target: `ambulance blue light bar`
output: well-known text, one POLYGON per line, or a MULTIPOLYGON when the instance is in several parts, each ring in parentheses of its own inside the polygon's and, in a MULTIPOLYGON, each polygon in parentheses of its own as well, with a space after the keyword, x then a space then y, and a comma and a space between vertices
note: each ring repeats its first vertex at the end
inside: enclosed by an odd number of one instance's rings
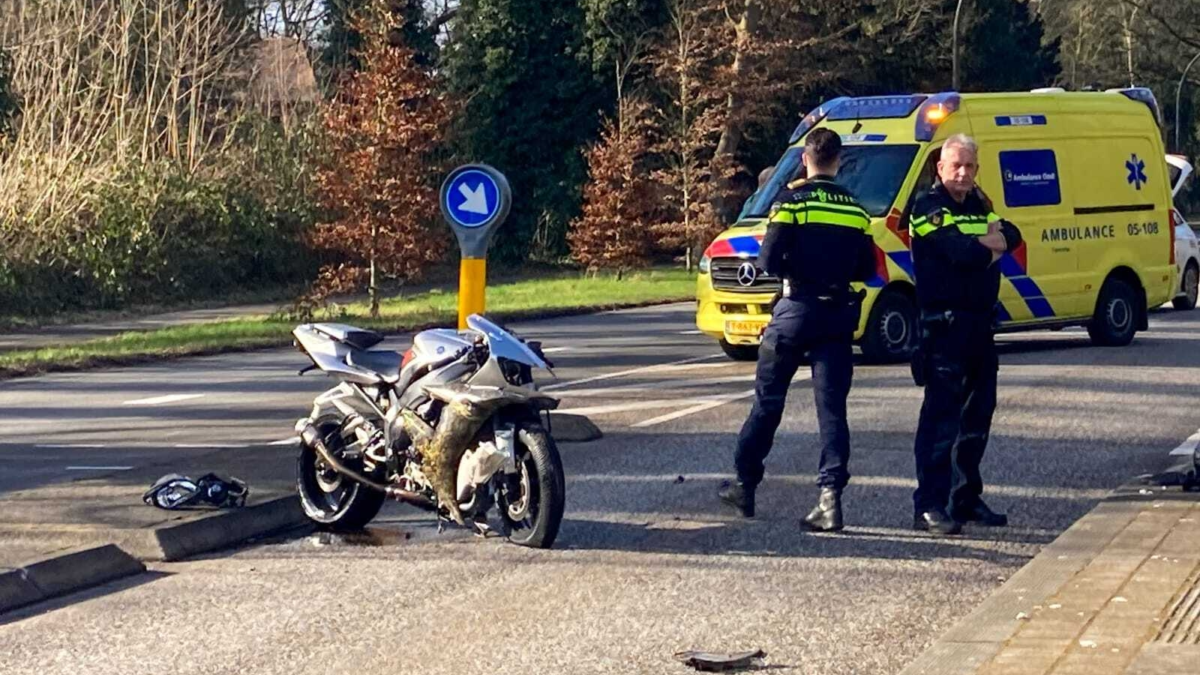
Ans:
POLYGON ((831 111, 846 102, 852 100, 848 97, 839 97, 823 103, 804 117, 791 136, 788 145, 794 144, 798 141, 810 130, 823 120, 831 111))
POLYGON ((878 96, 853 98, 848 100, 829 112, 827 119, 834 121, 844 120, 906 118, 928 97, 924 95, 902 95, 900 96, 878 96))
POLYGON ((957 92, 943 92, 930 97, 923 103, 917 113, 915 125, 915 139, 921 143, 931 141, 939 126, 953 113, 958 110, 961 104, 961 98, 957 92))
POLYGON ((1162 113, 1156 98, 1150 89, 1145 87, 1130 87, 1131 88, 1108 89, 1106 93, 1118 93, 1123 95, 1132 100, 1143 103, 1149 107, 1157 124, 1162 127, 1162 113))

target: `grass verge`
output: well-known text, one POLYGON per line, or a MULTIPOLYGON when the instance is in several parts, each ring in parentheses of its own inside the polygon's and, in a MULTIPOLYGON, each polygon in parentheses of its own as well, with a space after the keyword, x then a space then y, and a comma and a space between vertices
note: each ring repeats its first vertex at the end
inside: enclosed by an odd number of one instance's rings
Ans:
MULTIPOLYGON (((221 353, 287 345, 295 323, 266 316, 178 326, 148 331, 137 331, 60 347, 0 353, 0 379, 48 372, 147 362, 183 356, 221 353)), ((632 273, 619 280, 612 277, 583 278, 577 276, 496 284, 488 288, 488 316, 501 320, 542 318, 692 299, 695 292, 695 275, 676 268, 632 273)), ((417 294, 383 301, 379 318, 371 318, 366 303, 355 303, 337 308, 337 313, 326 320, 350 323, 358 326, 393 333, 454 324, 457 316, 457 292, 434 288, 417 294)))

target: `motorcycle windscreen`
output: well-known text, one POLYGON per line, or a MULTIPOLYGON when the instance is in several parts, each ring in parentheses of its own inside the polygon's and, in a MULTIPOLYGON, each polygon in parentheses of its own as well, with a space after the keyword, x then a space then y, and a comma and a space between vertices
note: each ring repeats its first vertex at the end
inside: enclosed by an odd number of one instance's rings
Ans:
POLYGON ((508 359, 534 367, 550 370, 549 365, 526 345, 508 331, 491 321, 477 314, 473 314, 467 317, 467 324, 469 328, 483 334, 488 341, 490 350, 493 356, 508 359))

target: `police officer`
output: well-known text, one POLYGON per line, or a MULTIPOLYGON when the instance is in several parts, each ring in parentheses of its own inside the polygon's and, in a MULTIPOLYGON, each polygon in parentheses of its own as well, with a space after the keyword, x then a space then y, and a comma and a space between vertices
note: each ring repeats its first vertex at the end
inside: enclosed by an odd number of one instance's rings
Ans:
POLYGON ((916 199, 909 219, 918 303, 921 314, 922 340, 913 374, 926 386, 915 442, 915 455, 918 486, 914 494, 914 528, 946 535, 961 532, 961 523, 974 522, 989 526, 1006 526, 1007 517, 990 509, 981 498, 983 487, 979 469, 988 439, 996 398, 998 362, 994 345, 994 311, 997 304, 1000 279, 999 256, 1020 246, 1021 234, 1015 226, 999 218, 975 183, 979 166, 977 144, 961 133, 945 141, 937 167, 938 180, 929 192, 916 199))
POLYGON ((810 356, 821 443, 818 504, 801 524, 815 531, 836 531, 844 527, 840 495, 848 480, 849 435, 845 409, 853 371, 851 340, 859 321, 861 295, 852 293, 850 281, 865 281, 875 273, 874 244, 868 233, 870 217, 846 190, 833 181, 840 164, 841 138, 823 127, 808 134, 802 157, 808 179, 790 185, 771 209, 770 223, 757 262, 767 273, 783 279, 783 290, 764 335, 757 362, 755 403, 739 434, 735 456, 737 482, 720 491, 721 500, 739 510, 746 517, 754 517, 756 489, 764 475, 764 464, 783 414, 788 387, 806 353, 810 356))

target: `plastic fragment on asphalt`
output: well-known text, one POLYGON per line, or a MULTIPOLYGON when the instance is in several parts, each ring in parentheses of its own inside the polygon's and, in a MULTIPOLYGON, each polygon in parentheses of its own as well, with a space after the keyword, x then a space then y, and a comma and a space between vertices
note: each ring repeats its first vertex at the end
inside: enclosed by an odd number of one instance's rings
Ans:
POLYGON ((760 650, 731 653, 724 653, 708 652, 692 650, 676 653, 675 658, 687 665, 699 671, 710 672, 721 672, 753 668, 760 665, 759 660, 766 658, 766 651, 760 650))

